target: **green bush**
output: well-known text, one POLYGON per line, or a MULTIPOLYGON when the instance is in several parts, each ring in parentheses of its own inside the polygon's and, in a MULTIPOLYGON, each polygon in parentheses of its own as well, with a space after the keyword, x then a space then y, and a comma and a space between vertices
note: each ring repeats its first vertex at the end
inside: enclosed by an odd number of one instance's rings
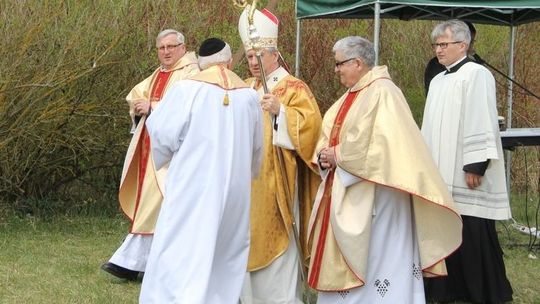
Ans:
MULTIPOLYGON (((49 213, 89 212, 94 207, 98 212, 113 213, 118 209, 117 192, 124 155, 130 139, 130 121, 127 114, 126 93, 137 83, 149 75, 156 66, 155 35, 164 28, 175 28, 185 33, 188 48, 194 50, 202 40, 211 36, 224 38, 236 50, 242 45, 236 31, 240 10, 227 1, 179 1, 163 0, 121 1, 31 0, 26 1, 3 1, 0 9, 2 46, 0 50, 0 191, 0 212, 49 213)), ((432 55, 428 37, 434 22, 383 20, 381 31, 381 63, 388 65, 391 75, 407 97, 416 120, 420 122, 424 102, 422 77, 425 64, 432 55)), ((373 24, 372 20, 306 20, 302 22, 301 77, 311 86, 323 112, 345 91, 334 76, 332 45, 339 38, 349 35, 362 35, 372 40, 373 24)), ((533 79, 539 73, 538 62, 539 24, 518 27, 516 54, 516 78, 534 91, 539 92, 539 83, 533 79)), ((508 31, 503 27, 479 26, 477 48, 484 58, 501 70, 507 70, 508 31)), ((281 20, 279 46, 290 67, 294 67, 296 21, 294 17, 294 1, 280 1, 275 13, 281 20)), ((514 127, 538 126, 538 101, 518 92, 514 96, 514 127)), ((538 173, 526 180, 521 172, 524 164, 516 158, 513 182, 520 183, 534 181, 538 173)), ((506 115, 506 90, 503 79, 497 76, 501 115, 506 115)), ((242 77, 248 77, 245 61, 234 68, 242 77)), ((538 167, 538 156, 534 165, 538 167)))

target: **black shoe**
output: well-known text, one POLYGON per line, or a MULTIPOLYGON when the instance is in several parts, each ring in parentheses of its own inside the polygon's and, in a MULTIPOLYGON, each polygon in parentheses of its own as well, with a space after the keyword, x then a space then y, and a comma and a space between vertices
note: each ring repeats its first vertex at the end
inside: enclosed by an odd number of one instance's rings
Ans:
POLYGON ((121 279, 125 279, 131 281, 136 281, 138 277, 139 273, 139 271, 135 271, 127 269, 112 263, 109 262, 102 264, 101 269, 116 277, 121 279))

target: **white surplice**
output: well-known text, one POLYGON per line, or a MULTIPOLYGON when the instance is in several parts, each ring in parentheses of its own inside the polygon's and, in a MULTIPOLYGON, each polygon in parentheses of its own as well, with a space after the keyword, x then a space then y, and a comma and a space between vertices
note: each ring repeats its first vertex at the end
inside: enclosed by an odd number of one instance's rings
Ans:
POLYGON ((126 237, 119 248, 115 252, 110 259, 109 262, 124 268, 134 271, 145 272, 146 265, 152 242, 153 235, 147 235, 135 234, 129 233, 126 237))
POLYGON ((466 62, 457 71, 450 73, 443 72, 434 77, 430 84, 423 119, 421 132, 444 179, 455 201, 457 207, 462 215, 498 220, 510 219, 511 214, 506 186, 504 162, 501 142, 498 125, 498 118, 495 91, 495 82, 492 74, 484 67, 473 62, 466 62), (483 162, 489 159, 490 162, 479 187, 470 190, 467 186, 463 166, 469 164, 483 162))
MULTIPOLYGON (((382 304, 386 303, 421 304, 425 303, 424 291, 418 246, 418 241, 414 232, 415 225, 411 209, 410 196, 406 193, 387 187, 375 185, 374 205, 368 259, 370 263, 368 267, 364 286, 343 291, 325 292, 319 290, 317 304, 356 304, 361 303, 382 304)), ((337 167, 336 174, 339 181, 346 187, 360 182, 367 183, 360 178, 349 173, 337 167)), ((325 176, 329 170, 322 170, 320 175, 325 176)))
POLYGON ((141 290, 140 303, 230 304, 238 302, 247 264, 249 245, 250 188, 252 176, 257 174, 260 165, 262 141, 262 116, 256 92, 249 88, 227 90, 229 105, 224 104, 225 90, 218 86, 199 81, 185 80, 179 82, 168 91, 159 108, 152 113, 147 121, 154 159, 158 168, 170 161, 168 177, 166 182, 164 200, 158 219, 153 242, 141 290))

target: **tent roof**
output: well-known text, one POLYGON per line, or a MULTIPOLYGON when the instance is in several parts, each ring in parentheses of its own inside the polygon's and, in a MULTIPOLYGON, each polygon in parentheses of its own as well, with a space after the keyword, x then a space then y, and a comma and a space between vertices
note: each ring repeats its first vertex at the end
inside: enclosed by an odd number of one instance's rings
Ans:
POLYGON ((381 10, 380 18, 391 18, 403 20, 444 20, 455 18, 470 21, 474 23, 479 23, 501 25, 517 25, 540 20, 540 0, 492 0, 488 1, 468 0, 449 1, 417 0, 410 1, 400 0, 296 0, 296 15, 298 19, 331 18, 371 19, 374 15, 375 3, 379 2, 381 10))

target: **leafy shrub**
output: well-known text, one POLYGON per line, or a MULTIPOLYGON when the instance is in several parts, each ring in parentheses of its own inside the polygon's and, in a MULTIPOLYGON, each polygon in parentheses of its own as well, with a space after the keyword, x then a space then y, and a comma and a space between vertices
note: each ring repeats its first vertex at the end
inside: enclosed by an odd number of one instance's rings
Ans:
MULTIPOLYGON (((242 46, 236 28, 240 10, 227 1, 95 1, 57 0, 31 1, 4 1, 0 10, 2 46, 0 50, 0 169, 0 210, 19 210, 32 213, 47 212, 88 212, 92 208, 116 212, 118 183, 124 156, 130 137, 125 95, 137 83, 149 75, 156 66, 155 35, 164 28, 176 28, 186 35, 188 49, 197 50, 198 43, 211 36, 224 38, 234 50, 242 46)), ((435 22, 382 20, 380 63, 388 65, 391 74, 406 96, 417 121, 421 119, 424 102, 422 77, 425 64, 433 55, 429 45, 429 34, 435 22)), ((349 35, 360 35, 372 40, 373 24, 372 20, 306 20, 302 22, 301 76, 310 86, 324 112, 345 90, 334 76, 332 45, 339 38, 349 35)), ((530 24, 518 28, 515 68, 517 79, 538 93, 540 83, 534 79, 539 73, 538 66, 539 24, 530 24)), ((502 27, 479 26, 477 48, 482 57, 501 70, 507 70, 508 31, 501 31, 502 27)), ((294 68, 296 22, 294 15, 294 1, 280 1, 275 13, 281 20, 279 44, 286 61, 294 68)), ((514 90, 513 128, 538 126, 538 101, 514 90)), ((506 115, 506 87, 503 79, 497 75, 500 113, 506 115)), ((523 162, 516 158, 513 179, 515 183, 529 182, 522 178, 523 162)), ((245 61, 234 68, 243 77, 248 77, 245 61)))

